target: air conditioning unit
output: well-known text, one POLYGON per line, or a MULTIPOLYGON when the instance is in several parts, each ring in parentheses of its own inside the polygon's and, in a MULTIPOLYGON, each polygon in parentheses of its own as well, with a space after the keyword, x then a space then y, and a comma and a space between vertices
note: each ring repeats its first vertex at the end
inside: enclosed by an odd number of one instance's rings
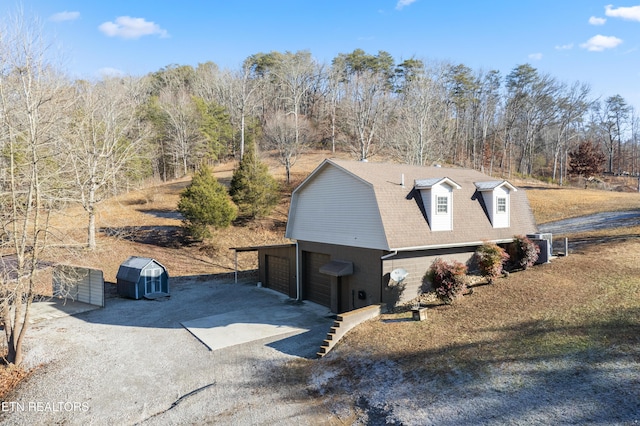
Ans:
POLYGON ((553 242, 552 233, 537 233, 533 234, 528 234, 527 237, 535 243, 537 244, 540 249, 539 257, 536 264, 549 263, 552 256, 553 242))

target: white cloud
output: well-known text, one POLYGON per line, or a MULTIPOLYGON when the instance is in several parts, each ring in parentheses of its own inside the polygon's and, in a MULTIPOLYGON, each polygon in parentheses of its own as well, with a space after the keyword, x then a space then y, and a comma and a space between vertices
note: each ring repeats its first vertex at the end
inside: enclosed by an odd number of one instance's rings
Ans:
POLYGON ((397 10, 400 10, 406 6, 408 6, 418 0, 398 0, 396 7, 397 10))
POLYGON ((574 46, 573 43, 567 43, 569 44, 561 45, 556 45, 555 48, 557 50, 571 50, 573 47, 574 46))
POLYGON ((528 55, 528 58, 532 60, 536 60, 537 61, 542 59, 543 58, 543 54, 541 53, 533 53, 528 55))
POLYGON ((136 39, 144 36, 157 34, 161 37, 169 37, 168 32, 153 22, 146 21, 144 18, 134 18, 127 16, 121 16, 116 18, 115 23, 110 21, 102 23, 98 28, 101 32, 110 37, 119 37, 127 39, 136 39))
POLYGON ((123 76, 125 75, 124 71, 114 68, 109 67, 105 67, 98 70, 97 74, 102 78, 113 77, 118 77, 123 76))
POLYGON ((49 17, 50 22, 51 21, 57 22, 68 21, 72 21, 78 19, 80 16, 80 12, 75 11, 69 12, 70 11, 65 11, 63 12, 55 13, 49 17))
POLYGON ((589 24, 596 26, 600 26, 605 24, 606 23, 606 19, 593 16, 592 15, 589 19, 589 24))
POLYGON ((614 9, 612 5, 606 5, 605 8, 605 15, 611 17, 621 18, 627 20, 640 21, 640 6, 623 7, 619 7, 614 9))
POLYGON ((605 49, 609 49, 614 48, 621 44, 623 40, 613 36, 596 35, 587 41, 579 46, 590 51, 596 51, 594 52, 604 51, 605 49))

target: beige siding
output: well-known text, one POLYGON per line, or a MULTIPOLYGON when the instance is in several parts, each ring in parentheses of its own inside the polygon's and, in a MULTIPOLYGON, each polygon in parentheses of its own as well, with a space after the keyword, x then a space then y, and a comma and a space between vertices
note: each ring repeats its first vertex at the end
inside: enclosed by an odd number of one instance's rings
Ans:
POLYGON ((101 270, 79 267, 75 267, 63 265, 57 266, 53 276, 54 293, 81 302, 104 307, 104 284, 103 273, 101 270))
POLYGON ((448 261, 455 260, 466 264, 472 258, 475 251, 476 247, 465 247, 457 249, 447 249, 424 251, 406 252, 400 253, 383 261, 382 267, 386 285, 383 298, 383 302, 393 306, 394 304, 407 302, 418 296, 422 291, 423 278, 430 267, 436 258, 440 258, 448 261), (391 271, 398 268, 405 269, 408 273, 406 279, 400 284, 389 281, 389 275, 391 271))
POLYGON ((377 249, 387 249, 388 247, 374 191, 371 185, 336 167, 327 167, 298 191, 294 191, 286 237, 293 239, 377 249))

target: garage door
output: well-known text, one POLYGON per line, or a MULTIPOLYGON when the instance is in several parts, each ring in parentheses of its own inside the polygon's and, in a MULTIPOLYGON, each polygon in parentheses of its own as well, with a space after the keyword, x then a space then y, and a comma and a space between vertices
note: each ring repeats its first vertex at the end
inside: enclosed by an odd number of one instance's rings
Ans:
POLYGON ((271 255, 266 255, 266 287, 267 287, 285 294, 289 297, 289 259, 287 258, 271 255))
POLYGON ((328 275, 320 273, 319 269, 330 261, 330 256, 324 254, 308 252, 303 252, 304 273, 303 286, 303 298, 304 298, 327 307, 331 307, 331 281, 328 275))

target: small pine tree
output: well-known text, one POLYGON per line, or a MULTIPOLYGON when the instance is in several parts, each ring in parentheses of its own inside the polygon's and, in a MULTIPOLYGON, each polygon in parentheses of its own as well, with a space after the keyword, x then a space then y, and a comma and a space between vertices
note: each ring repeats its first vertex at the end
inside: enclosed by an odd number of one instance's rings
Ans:
POLYGON ((229 198, 226 188, 215 178, 208 167, 202 167, 193 177, 191 182, 181 194, 177 209, 183 216, 183 227, 189 236, 197 240, 211 237, 210 226, 215 229, 228 227, 237 215, 237 210, 229 198))
POLYGON ((277 182, 269 173, 266 165, 259 161, 256 154, 254 144, 250 142, 238 168, 234 171, 230 186, 230 195, 238 207, 240 216, 248 218, 254 218, 268 215, 279 201, 279 190, 277 182))

